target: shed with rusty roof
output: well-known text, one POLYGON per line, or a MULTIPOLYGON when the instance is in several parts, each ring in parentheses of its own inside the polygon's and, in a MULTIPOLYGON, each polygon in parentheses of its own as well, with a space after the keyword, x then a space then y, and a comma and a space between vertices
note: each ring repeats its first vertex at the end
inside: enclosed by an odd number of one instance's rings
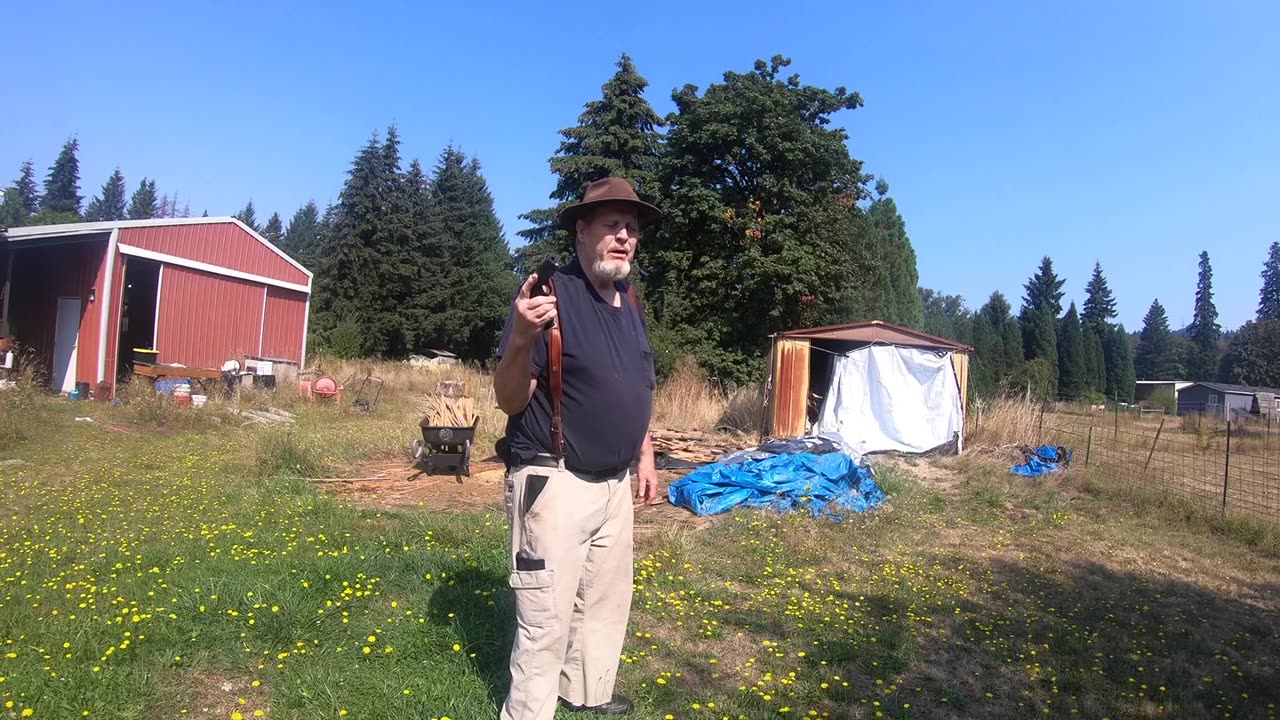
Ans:
POLYGON ((794 437, 817 431, 839 430, 850 444, 864 452, 882 450, 923 451, 922 444, 949 435, 938 445, 953 442, 958 451, 962 440, 971 347, 913 329, 878 320, 785 331, 774 335, 770 352, 765 415, 768 434, 778 437, 794 437))

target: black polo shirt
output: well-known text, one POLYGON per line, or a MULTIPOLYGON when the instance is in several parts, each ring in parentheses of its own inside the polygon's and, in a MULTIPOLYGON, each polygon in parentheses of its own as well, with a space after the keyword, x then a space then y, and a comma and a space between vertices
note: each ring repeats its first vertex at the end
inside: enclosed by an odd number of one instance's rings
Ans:
MULTIPOLYGON (((619 308, 607 303, 590 283, 576 257, 554 275, 563 349, 561 411, 567 468, 584 472, 605 472, 624 468, 638 459, 651 416, 655 383, 654 361, 642 315, 627 296, 625 281, 615 283, 622 300, 619 308)), ((527 462, 538 453, 552 453, 550 431, 551 403, 545 331, 533 341, 530 373, 538 382, 527 408, 508 419, 506 433, 514 463, 527 462)), ((498 347, 498 358, 504 354, 513 329, 514 301, 498 347)))

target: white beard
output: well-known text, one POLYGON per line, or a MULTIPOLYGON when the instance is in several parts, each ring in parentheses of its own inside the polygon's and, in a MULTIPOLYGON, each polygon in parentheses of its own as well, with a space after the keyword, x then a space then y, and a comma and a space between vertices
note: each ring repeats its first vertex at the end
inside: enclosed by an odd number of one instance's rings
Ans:
POLYGON ((631 270, 630 263, 622 260, 616 261, 603 259, 593 262, 593 271, 600 277, 609 281, 615 281, 620 280, 628 276, 631 270))

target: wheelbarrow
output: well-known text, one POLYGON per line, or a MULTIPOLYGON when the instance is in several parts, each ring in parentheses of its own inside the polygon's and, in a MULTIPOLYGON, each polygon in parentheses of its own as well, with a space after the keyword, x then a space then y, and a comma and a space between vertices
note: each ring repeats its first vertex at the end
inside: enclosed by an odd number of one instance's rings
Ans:
POLYGON ((442 426, 432 425, 429 419, 424 418, 420 423, 423 438, 412 440, 411 451, 414 462, 423 466, 428 470, 449 470, 460 477, 470 477, 470 461, 475 435, 479 420, 478 414, 471 426, 442 426))

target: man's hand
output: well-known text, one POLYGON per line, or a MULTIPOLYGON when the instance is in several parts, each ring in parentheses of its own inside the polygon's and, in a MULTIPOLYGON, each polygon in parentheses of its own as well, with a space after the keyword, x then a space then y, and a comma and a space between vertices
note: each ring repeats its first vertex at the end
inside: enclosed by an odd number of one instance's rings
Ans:
POLYGON ((634 506, 639 507, 645 505, 656 504, 658 500, 658 486, 656 470, 651 440, 650 436, 646 435, 638 463, 634 506))
POLYGON ((522 285, 515 301, 516 316, 513 333, 518 340, 524 343, 532 341, 546 324, 555 318, 557 313, 555 296, 546 295, 537 297, 531 297, 536 281, 545 282, 545 278, 536 278, 536 274, 531 274, 522 285))

